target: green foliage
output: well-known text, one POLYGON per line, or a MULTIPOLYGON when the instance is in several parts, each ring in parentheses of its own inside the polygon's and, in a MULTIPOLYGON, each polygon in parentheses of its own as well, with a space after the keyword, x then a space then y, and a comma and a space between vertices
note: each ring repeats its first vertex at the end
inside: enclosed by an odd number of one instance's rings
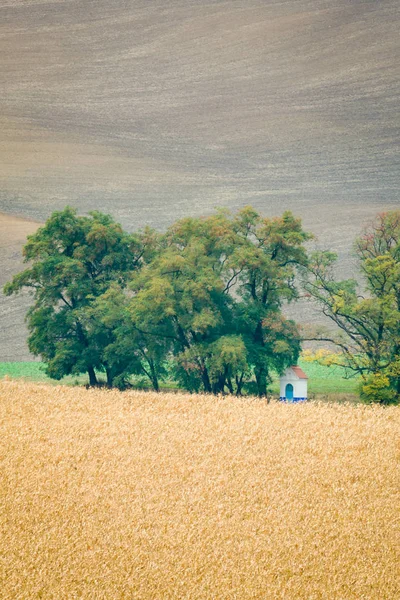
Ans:
POLYGON ((280 373, 288 366, 296 362, 300 351, 299 335, 295 323, 285 318, 281 312, 283 301, 294 301, 298 295, 295 283, 296 268, 307 263, 307 258, 304 243, 312 237, 302 230, 300 220, 294 218, 291 213, 285 212, 282 217, 272 219, 262 218, 252 208, 244 208, 236 217, 233 224, 236 238, 233 251, 227 262, 229 273, 229 282, 237 283, 235 309, 235 320, 237 331, 243 337, 256 382, 258 395, 266 395, 273 371, 280 373))
POLYGON ((58 380, 67 375, 88 372, 91 384, 97 384, 97 372, 105 371, 109 386, 128 387, 132 376, 146 377, 156 391, 166 374, 165 365, 170 362, 175 378, 189 391, 203 390, 209 393, 240 393, 253 379, 259 396, 265 396, 273 375, 297 360, 300 349, 300 339, 295 323, 282 315, 282 304, 297 299, 295 280, 296 268, 307 263, 304 243, 311 237, 302 230, 300 221, 288 212, 275 219, 264 218, 249 206, 234 216, 224 210, 205 218, 188 218, 176 221, 162 237, 149 230, 134 236, 126 234, 109 216, 96 212, 81 218, 70 208, 54 213, 42 228, 29 238, 23 252, 29 268, 17 275, 4 289, 8 295, 27 287, 33 291, 34 303, 28 314, 30 350, 46 362, 48 376, 58 380))
POLYGON ((133 295, 129 303, 129 312, 134 329, 141 335, 147 347, 154 347, 155 342, 164 344, 164 351, 173 357, 175 376, 188 390, 195 391, 201 387, 208 392, 215 391, 208 370, 208 362, 212 344, 228 331, 231 318, 231 300, 224 290, 224 283, 221 276, 223 253, 227 243, 226 237, 229 232, 224 215, 220 214, 208 219, 185 219, 174 224, 165 234, 163 251, 139 273, 134 275, 131 285, 133 295))
POLYGON ((206 218, 183 219, 175 223, 165 234, 163 251, 139 273, 135 274, 131 286, 133 296, 130 301, 129 310, 134 326, 149 341, 153 338, 164 339, 173 360, 175 376, 185 388, 194 391, 241 393, 244 385, 252 378, 256 378, 258 395, 266 395, 272 372, 279 372, 297 359, 300 348, 299 336, 295 324, 282 316, 281 309, 283 302, 293 300, 298 296, 294 281, 296 267, 307 260, 303 244, 311 237, 302 231, 300 222, 289 213, 274 219, 263 218, 248 206, 233 217, 225 210, 206 218))
POLYGON ((110 216, 95 212, 86 217, 77 216, 75 210, 68 207, 62 211, 55 212, 37 232, 29 237, 24 249, 24 260, 31 266, 16 276, 3 288, 7 295, 20 292, 24 287, 30 289, 34 297, 34 302, 27 315, 30 334, 28 342, 31 352, 46 362, 48 376, 59 380, 66 375, 88 372, 91 385, 97 384, 96 370, 106 370, 109 383, 112 384, 112 377, 104 350, 114 340, 108 329, 92 319, 92 308, 97 298, 106 292, 111 284, 115 282, 124 287, 130 273, 139 267, 145 253, 144 240, 149 232, 142 236, 131 236, 123 232, 110 216))
POLYGON ((382 372, 380 372, 371 374, 364 378, 360 386, 360 396, 366 403, 377 402, 383 404, 387 404, 396 403, 397 399, 390 387, 390 382, 389 377, 382 372))
POLYGON ((321 305, 323 311, 336 325, 340 333, 336 335, 322 334, 318 338, 334 342, 341 351, 336 362, 359 374, 363 380, 361 388, 362 396, 369 401, 375 401, 385 404, 400 401, 400 370, 398 366, 400 361, 400 210, 379 214, 375 222, 365 230, 355 245, 364 284, 364 291, 360 291, 357 283, 352 280, 337 282, 334 277, 333 270, 335 256, 330 253, 315 253, 311 258, 308 268, 308 276, 305 287, 309 295, 321 305))

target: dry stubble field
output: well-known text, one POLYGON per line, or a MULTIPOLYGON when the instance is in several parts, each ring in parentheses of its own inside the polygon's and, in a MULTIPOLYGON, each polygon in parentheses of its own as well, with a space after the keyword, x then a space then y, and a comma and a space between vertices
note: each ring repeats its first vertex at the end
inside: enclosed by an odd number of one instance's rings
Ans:
POLYGON ((0 440, 1 460, 0 505, 1 527, 0 556, 0 598, 28 600, 33 598, 58 599, 227 599, 344 600, 359 599, 395 600, 400 597, 399 565, 400 561, 399 512, 400 408, 310 404, 296 405, 267 404, 257 400, 133 392, 96 391, 4 381, 0 383, 0 440))

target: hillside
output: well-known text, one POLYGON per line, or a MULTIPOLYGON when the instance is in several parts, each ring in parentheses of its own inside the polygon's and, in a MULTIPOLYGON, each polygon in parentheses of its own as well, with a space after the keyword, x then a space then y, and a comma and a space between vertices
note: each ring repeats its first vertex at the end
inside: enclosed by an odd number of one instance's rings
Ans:
POLYGON ((0 116, 0 211, 43 222, 54 209, 70 204, 84 211, 98 209, 111 213, 130 230, 149 224, 163 228, 181 215, 209 213, 216 205, 236 208, 250 203, 268 216, 290 209, 303 218, 306 227, 318 235, 321 243, 339 251, 341 272, 348 275, 353 269, 350 253, 351 241, 361 225, 378 211, 399 206, 399 108, 400 54, 398 33, 400 8, 397 0, 300 0, 296 2, 251 0, 245 2, 177 0, 96 1, 82 0, 13 0, 0 6, 0 116))
POLYGON ((307 404, 295 406, 232 398, 111 392, 0 382, 0 565, 0 598, 93 599, 227 599, 303 600, 328 598, 332 600, 393 600, 400 596, 398 518, 399 408, 307 404))
MULTIPOLYGON (((0 292, 0 360, 11 361, 33 359, 28 351, 26 343, 27 332, 24 323, 25 315, 30 303, 30 296, 7 298, 0 292)), ((24 265, 22 259, 22 247, 28 235, 34 233, 40 224, 28 219, 19 218, 0 213, 0 290, 13 274, 23 269, 24 265)))

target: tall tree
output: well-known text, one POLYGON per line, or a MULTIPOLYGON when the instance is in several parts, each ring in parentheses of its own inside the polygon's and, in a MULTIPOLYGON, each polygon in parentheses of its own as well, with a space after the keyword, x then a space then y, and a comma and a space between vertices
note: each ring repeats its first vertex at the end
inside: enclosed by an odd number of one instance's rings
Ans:
POLYGON ((230 281, 235 283, 235 294, 237 299, 235 308, 237 331, 243 336, 253 370, 257 386, 257 393, 261 396, 266 395, 272 371, 281 373, 285 367, 297 361, 300 350, 300 337, 294 322, 285 318, 282 312, 283 303, 297 299, 298 291, 295 283, 296 269, 307 264, 307 256, 304 244, 313 236, 303 231, 300 220, 295 218, 290 212, 285 212, 282 216, 270 219, 262 217, 250 207, 245 207, 235 218, 233 225, 238 240, 227 264, 231 272, 230 281))
POLYGON ((127 386, 131 374, 146 375, 156 391, 169 361, 175 375, 184 387, 192 391, 241 393, 250 380, 255 379, 257 394, 264 396, 273 371, 280 373, 286 366, 297 360, 300 344, 296 325, 282 315, 282 304, 297 298, 297 290, 294 282, 296 269, 307 261, 304 243, 311 237, 302 230, 301 223, 289 213, 274 219, 263 218, 248 206, 235 216, 224 210, 206 218, 188 218, 176 221, 162 237, 149 230, 134 236, 126 234, 109 216, 96 212, 81 218, 70 208, 56 213, 30 238, 24 249, 25 260, 31 265, 4 288, 8 295, 29 287, 34 293, 34 303, 28 314, 30 350, 47 362, 47 373, 56 379, 70 373, 88 372, 91 385, 97 384, 96 370, 105 370, 108 385, 127 386))
POLYGON ((228 331, 231 317, 230 308, 231 300, 224 290, 224 284, 221 274, 224 253, 231 231, 222 213, 208 219, 184 219, 174 224, 166 233, 162 252, 139 273, 134 276, 131 288, 134 294, 129 309, 133 325, 146 341, 149 348, 157 340, 164 340, 175 363, 175 374, 185 387, 193 391, 203 388, 207 392, 213 392, 215 387, 210 376, 207 358, 209 351, 209 346, 228 331))
POLYGON ((174 357, 174 373, 187 389, 217 393, 226 390, 240 394, 245 383, 254 375, 259 396, 266 395, 272 371, 280 371, 297 359, 300 347, 299 336, 295 324, 283 317, 281 310, 283 303, 297 298, 297 290, 294 281, 296 267, 305 264, 307 259, 303 243, 311 237, 301 229, 301 222, 288 213, 277 219, 263 219, 252 208, 245 208, 234 218, 226 210, 205 218, 179 220, 169 229, 165 237, 165 249, 155 260, 134 277, 130 311, 135 325, 144 335, 169 340, 170 351, 174 357))
POLYGON ((92 336, 100 336, 104 339, 103 361, 107 366, 109 377, 108 383, 122 389, 129 387, 131 375, 140 375, 146 377, 154 390, 158 392, 160 388, 160 379, 166 375, 166 364, 168 348, 168 342, 164 338, 155 336, 147 336, 138 328, 134 325, 129 310, 130 301, 129 296, 119 284, 112 284, 106 292, 95 300, 89 312, 91 332, 92 336))
POLYGON ((32 353, 42 358, 47 364, 47 373, 56 380, 68 374, 87 372, 91 386, 97 384, 96 369, 106 370, 110 385, 113 379, 102 350, 111 342, 106 328, 94 334, 89 310, 97 297, 105 293, 112 281, 125 286, 129 273, 140 266, 145 250, 143 241, 140 237, 126 234, 110 216, 95 211, 88 216, 78 216, 73 208, 68 207, 61 211, 55 212, 37 232, 29 237, 23 251, 25 262, 29 264, 28 268, 14 277, 3 289, 7 295, 17 293, 26 287, 33 292, 34 302, 28 313, 27 318, 30 333, 28 343, 32 353))
POLYGON ((330 334, 324 333, 316 337, 335 343, 340 350, 337 362, 362 377, 362 395, 373 401, 384 403, 398 402, 400 398, 400 211, 393 211, 379 214, 373 223, 364 229, 363 234, 355 241, 355 249, 361 274, 361 285, 354 280, 336 281, 333 268, 337 257, 331 253, 314 253, 311 258, 305 285, 306 290, 312 299, 318 302, 323 312, 337 327, 337 333, 330 334))

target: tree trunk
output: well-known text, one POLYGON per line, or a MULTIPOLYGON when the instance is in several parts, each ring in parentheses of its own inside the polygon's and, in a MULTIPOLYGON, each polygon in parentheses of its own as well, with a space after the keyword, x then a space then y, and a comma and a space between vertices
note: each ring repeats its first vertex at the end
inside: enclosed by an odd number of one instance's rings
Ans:
POLYGON ((89 384, 91 387, 99 385, 98 384, 98 383, 95 371, 93 367, 91 366, 90 365, 87 369, 87 370, 89 377, 89 384))
POLYGON ((151 379, 154 391, 158 393, 160 389, 157 375, 155 367, 153 361, 149 361, 151 373, 151 379))
POLYGON ((400 377, 398 377, 396 381, 396 389, 398 398, 400 399, 400 377))
POLYGON ((262 367, 259 368, 255 370, 255 374, 257 385, 258 396, 261 397, 265 397, 267 394, 267 375, 264 368, 262 367))
POLYGON ((213 393, 215 394, 224 393, 224 390, 226 382, 225 376, 224 374, 220 374, 217 381, 213 384, 212 389, 213 393))
POLYGON ((226 381, 226 385, 228 389, 230 394, 232 395, 234 394, 234 390, 231 378, 229 377, 227 377, 226 381))
POLYGON ((236 381, 236 396, 241 396, 242 394, 242 392, 244 375, 243 372, 240 377, 240 378, 236 375, 235 379, 236 381))
MULTIPOLYGON (((267 395, 267 373, 265 368, 262 364, 261 366, 255 366, 255 375, 256 379, 258 396, 262 397, 267 395)), ((257 324, 254 334, 253 338, 255 343, 262 347, 264 346, 262 321, 260 320, 257 324)))
POLYGON ((152 383, 153 389, 157 394, 160 390, 159 385, 157 377, 153 377, 155 378, 152 378, 152 383))
POLYGON ((107 385, 110 388, 114 387, 113 386, 113 376, 110 369, 106 367, 107 385))
POLYGON ((205 392, 208 393, 212 393, 212 388, 207 369, 208 368, 204 367, 202 369, 201 376, 205 392))

